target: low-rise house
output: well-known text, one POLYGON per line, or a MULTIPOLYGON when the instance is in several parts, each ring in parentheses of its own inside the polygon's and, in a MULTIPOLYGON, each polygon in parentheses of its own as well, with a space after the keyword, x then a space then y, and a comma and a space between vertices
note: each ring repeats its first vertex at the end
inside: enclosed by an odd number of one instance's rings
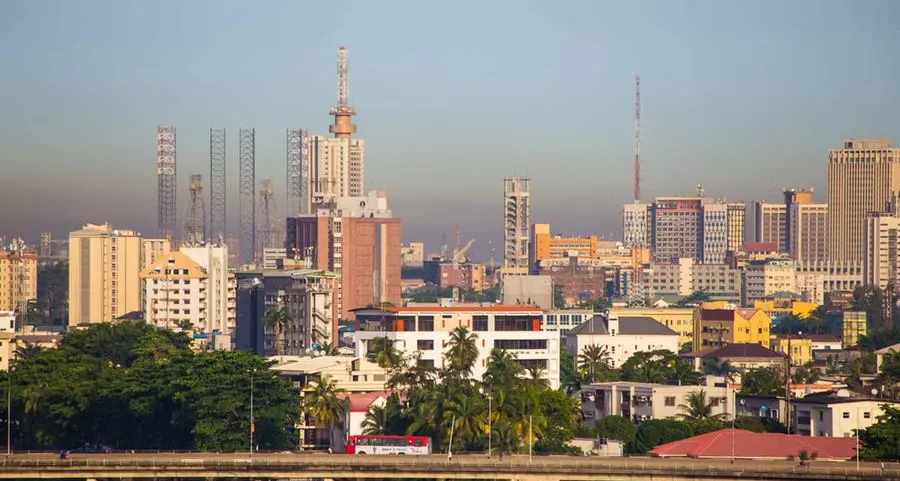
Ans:
POLYGON ((614 312, 610 312, 607 316, 601 315, 595 315, 592 319, 569 331, 566 337, 566 346, 570 353, 577 356, 586 346, 595 345, 607 350, 609 367, 618 368, 630 357, 638 352, 661 350, 671 351, 674 355, 679 349, 679 334, 648 317, 620 317, 614 312))
POLYGON ((301 388, 307 386, 310 380, 326 378, 335 382, 336 387, 350 393, 367 393, 384 391, 387 380, 386 372, 376 364, 369 362, 365 359, 358 359, 351 356, 276 356, 268 358, 277 362, 271 369, 277 372, 281 376, 293 382, 296 387, 301 388))
POLYGON ((812 345, 812 350, 814 353, 820 351, 840 351, 842 348, 842 340, 832 335, 822 334, 811 334, 804 337, 811 339, 812 345))
POLYGON ((784 366, 786 356, 766 348, 758 344, 728 344, 721 347, 714 348, 682 354, 682 358, 692 363, 695 369, 702 371, 705 366, 721 365, 726 362, 739 371, 743 371, 784 366))
POLYGON ((592 426, 599 419, 614 415, 618 415, 636 422, 652 419, 677 419, 684 411, 679 407, 688 405, 687 397, 692 393, 703 391, 708 401, 712 406, 712 414, 733 414, 735 401, 734 391, 725 383, 711 376, 706 378, 704 385, 688 385, 684 386, 621 381, 590 384, 582 387, 581 394, 583 425, 592 426))
POLYGON ((661 445, 652 449, 649 454, 658 457, 681 457, 715 459, 728 459, 783 460, 790 457, 799 458, 801 452, 815 453, 818 460, 845 461, 855 456, 856 450, 856 443, 854 439, 833 438, 816 438, 778 433, 758 433, 742 430, 723 429, 661 445))
POLYGON ((790 357, 792 365, 798 366, 802 366, 812 362, 813 343, 812 340, 804 336, 786 336, 780 335, 778 336, 773 336, 771 340, 771 349, 776 352, 783 354, 790 357))
POLYGON ((896 356, 896 355, 900 354, 900 343, 892 345, 879 349, 875 351, 876 359, 876 372, 881 372, 884 361, 886 356, 892 355, 896 356))
POLYGON ((876 418, 883 413, 883 406, 887 404, 896 405, 900 404, 896 402, 872 397, 853 397, 848 390, 839 390, 834 393, 830 392, 813 394, 800 399, 792 400, 795 412, 792 431, 805 436, 822 437, 854 437, 857 430, 866 429, 876 422, 876 418))

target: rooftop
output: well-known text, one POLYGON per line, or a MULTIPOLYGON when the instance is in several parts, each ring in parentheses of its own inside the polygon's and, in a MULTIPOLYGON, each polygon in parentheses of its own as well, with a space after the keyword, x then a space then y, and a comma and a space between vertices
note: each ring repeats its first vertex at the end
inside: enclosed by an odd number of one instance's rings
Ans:
POLYGON ((387 307, 380 309, 376 307, 369 307, 354 309, 350 311, 359 314, 376 314, 380 311, 386 315, 401 314, 424 313, 523 313, 543 314, 543 310, 539 307, 535 306, 513 305, 466 306, 443 306, 437 305, 429 306, 417 305, 406 307, 387 307))
POLYGON ((726 458, 732 458, 732 451, 737 459, 777 459, 782 460, 790 456, 798 456, 801 451, 816 452, 819 459, 847 460, 855 456, 856 439, 849 437, 814 437, 776 433, 759 433, 743 430, 722 429, 717 431, 661 445, 651 450, 649 455, 663 457, 726 458))
MULTIPOLYGON (((649 317, 637 316, 632 317, 628 316, 618 317, 620 335, 669 335, 678 336, 676 332, 649 317)), ((607 322, 604 316, 596 313, 593 318, 572 329, 567 333, 570 335, 576 335, 580 334, 589 335, 609 335, 607 322)))
POLYGON ((783 358, 784 355, 766 348, 758 344, 744 343, 739 344, 729 344, 716 348, 697 351, 682 355, 686 357, 711 358, 783 358))

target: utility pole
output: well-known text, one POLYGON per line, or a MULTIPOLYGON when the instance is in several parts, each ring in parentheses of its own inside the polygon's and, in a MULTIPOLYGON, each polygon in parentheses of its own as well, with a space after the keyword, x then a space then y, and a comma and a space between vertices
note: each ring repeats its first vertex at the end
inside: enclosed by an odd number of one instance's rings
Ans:
POLYGON ((254 434, 255 430, 254 411, 254 380, 253 378, 254 372, 252 369, 250 372, 250 427, 249 438, 250 448, 249 455, 252 457, 254 449, 254 434))
POLYGON ((488 439, 489 443, 488 448, 488 458, 490 459, 492 455, 492 382, 489 386, 488 401, 489 401, 488 418, 488 439))

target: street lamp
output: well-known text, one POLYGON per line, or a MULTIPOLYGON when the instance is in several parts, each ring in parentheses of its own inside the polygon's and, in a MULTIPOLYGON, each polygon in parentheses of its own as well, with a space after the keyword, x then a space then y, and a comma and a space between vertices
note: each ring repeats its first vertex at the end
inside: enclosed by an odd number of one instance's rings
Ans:
MULTIPOLYGON (((737 412, 737 405, 738 404, 734 403, 732 417, 731 421, 732 427, 731 425, 732 433, 731 431, 732 437, 732 452, 731 463, 734 464, 735 460, 735 423, 737 412)), ((744 405, 745 401, 743 399, 739 401, 741 405, 744 405)))
POLYGON ((7 382, 7 457, 10 457, 12 454, 11 437, 11 424, 12 420, 11 401, 11 383, 12 375, 15 370, 14 366, 10 366, 8 370, 7 382))
POLYGON ((492 383, 489 383, 488 390, 488 399, 489 403, 488 416, 488 439, 489 443, 488 448, 488 458, 491 458, 492 454, 492 383))
POLYGON ((249 442, 249 456, 253 456, 254 434, 255 430, 254 411, 253 413, 254 405, 254 372, 256 372, 252 369, 249 370, 250 378, 250 419, 249 442))

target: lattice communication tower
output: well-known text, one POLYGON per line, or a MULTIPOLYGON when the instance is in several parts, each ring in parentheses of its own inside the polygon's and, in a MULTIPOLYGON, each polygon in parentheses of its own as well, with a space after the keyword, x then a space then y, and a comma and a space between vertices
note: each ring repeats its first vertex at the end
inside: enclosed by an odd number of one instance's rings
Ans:
POLYGON ((248 129, 240 128, 239 133, 239 193, 240 215, 240 236, 241 264, 247 264, 255 260, 256 235, 255 178, 255 129, 248 129))
POLYGON ((177 184, 176 177, 176 129, 172 126, 157 126, 157 164, 158 186, 158 226, 159 236, 174 243, 176 230, 176 188, 177 184))
POLYGON ((287 130, 286 168, 287 180, 287 217, 295 217, 301 214, 309 213, 310 207, 307 203, 309 183, 308 179, 309 175, 307 161, 309 140, 307 130, 287 130))
POLYGON ((206 217, 205 204, 202 189, 203 191, 202 175, 198 174, 194 174, 190 176, 189 193, 189 202, 185 216, 183 238, 183 244, 189 246, 200 246, 205 244, 206 238, 206 217))
POLYGON ((226 158, 226 129, 211 129, 209 135, 210 146, 209 150, 210 156, 210 238, 219 243, 224 243, 227 230, 227 195, 226 158))

